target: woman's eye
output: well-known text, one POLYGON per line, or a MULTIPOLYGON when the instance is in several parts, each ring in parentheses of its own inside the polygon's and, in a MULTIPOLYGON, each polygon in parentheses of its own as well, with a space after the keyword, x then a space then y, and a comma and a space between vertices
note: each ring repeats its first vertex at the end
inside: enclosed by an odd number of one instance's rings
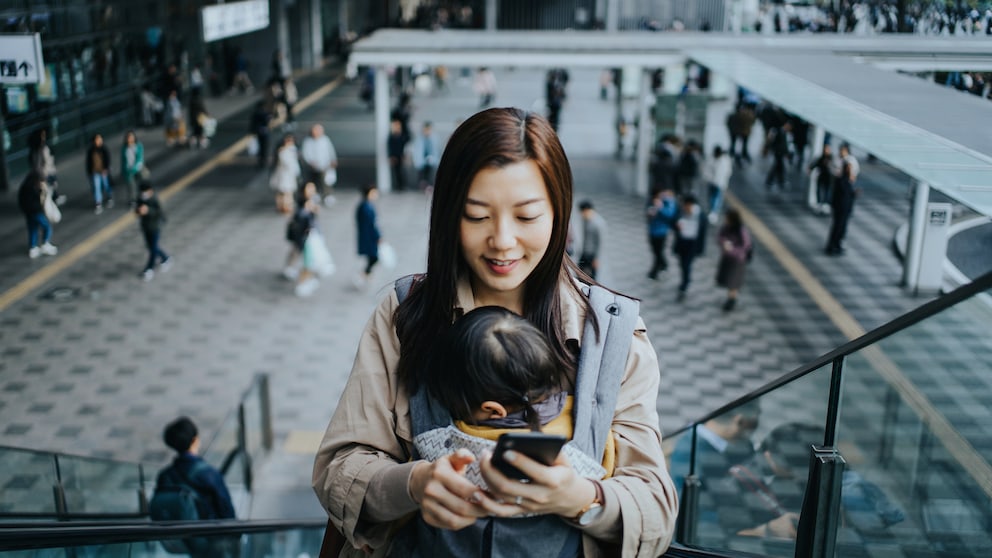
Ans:
POLYGON ((542 215, 522 215, 518 217, 518 219, 524 222, 530 222, 535 221, 542 217, 542 215))
POLYGON ((465 213, 464 218, 465 220, 474 223, 483 221, 486 217, 484 216, 477 216, 466 214, 465 213))

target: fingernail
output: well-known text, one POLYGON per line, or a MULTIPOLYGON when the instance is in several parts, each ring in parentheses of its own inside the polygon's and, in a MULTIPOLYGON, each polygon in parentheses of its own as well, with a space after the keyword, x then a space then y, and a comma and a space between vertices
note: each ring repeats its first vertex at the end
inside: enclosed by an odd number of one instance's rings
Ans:
POLYGON ((477 504, 481 502, 482 495, 480 493, 476 492, 474 493, 473 493, 469 499, 470 503, 477 504))
POLYGON ((504 452, 503 456, 505 461, 509 462, 513 462, 517 458, 517 454, 514 450, 510 450, 505 452, 504 452))

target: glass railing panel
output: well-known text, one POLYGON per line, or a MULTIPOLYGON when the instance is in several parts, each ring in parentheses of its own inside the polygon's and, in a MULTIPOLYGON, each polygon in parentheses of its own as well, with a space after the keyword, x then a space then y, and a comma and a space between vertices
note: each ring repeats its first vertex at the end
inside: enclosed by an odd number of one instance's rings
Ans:
POLYGON ((54 460, 50 454, 12 448, 0 447, 0 515, 15 514, 54 514, 56 510, 54 491, 57 481, 54 460))
POLYGON ((164 558, 180 555, 207 556, 214 558, 245 558, 318 556, 324 532, 322 527, 291 529, 271 532, 205 537, 178 538, 126 543, 115 543, 32 550, 0 551, 0 558, 53 558, 90 556, 105 558, 164 558))
POLYGON ((838 431, 838 446, 847 463, 842 501, 843 520, 837 557, 847 555, 851 545, 875 548, 890 555, 937 555, 950 558, 992 555, 992 404, 992 336, 988 334, 992 318, 992 304, 986 294, 966 300, 849 357, 845 363, 843 403, 838 431))
POLYGON ((142 486, 139 466, 135 464, 75 456, 58 455, 57 460, 66 503, 66 511, 70 514, 94 513, 99 514, 129 514, 140 513, 139 491, 142 486))
MULTIPOLYGON (((811 444, 823 445, 831 367, 826 366, 697 427, 696 446, 696 473, 700 481, 699 512, 695 525, 696 541, 678 541, 705 548, 750 552, 768 556, 792 557, 795 553, 795 533, 808 475, 811 444)), ((691 437, 681 437, 671 457, 674 477, 680 475, 676 464, 689 462, 684 452, 692 450, 691 437)))
MULTIPOLYGON (((214 436, 201 452, 201 457, 220 471, 227 457, 239 447, 238 432, 238 415, 235 408, 227 415, 214 436)), ((233 467, 225 474, 241 474, 239 470, 234 472, 233 467)), ((226 480, 230 478, 225 476, 226 480)))

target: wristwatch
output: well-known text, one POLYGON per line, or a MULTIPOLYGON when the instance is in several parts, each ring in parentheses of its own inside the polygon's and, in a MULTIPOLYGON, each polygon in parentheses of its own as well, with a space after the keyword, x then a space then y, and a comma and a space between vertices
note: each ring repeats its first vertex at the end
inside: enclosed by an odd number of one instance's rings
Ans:
POLYGON ((603 512, 604 494, 601 483, 595 479, 590 479, 595 487, 595 496, 593 501, 582 509, 572 520, 574 522, 583 527, 588 525, 595 521, 603 512))

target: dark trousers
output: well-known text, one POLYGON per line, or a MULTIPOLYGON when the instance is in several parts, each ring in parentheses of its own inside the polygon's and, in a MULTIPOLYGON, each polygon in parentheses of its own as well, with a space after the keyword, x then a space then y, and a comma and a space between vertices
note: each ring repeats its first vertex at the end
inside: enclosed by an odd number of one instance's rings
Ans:
POLYGON ((390 163, 391 177, 395 191, 401 191, 405 189, 405 170, 402 162, 390 163))
POLYGON ((656 278, 658 273, 667 269, 668 265, 667 260, 664 253, 667 239, 667 234, 658 236, 650 236, 649 240, 654 260, 651 269, 649 273, 649 277, 656 278))
POLYGON ((268 162, 269 150, 269 133, 261 133, 256 135, 258 142, 258 158, 257 162, 258 168, 264 168, 268 162))
POLYGON ((379 259, 377 255, 367 255, 367 264, 364 272, 367 276, 370 274, 373 268, 379 259))
POLYGON ((683 293, 687 290, 691 280, 691 270, 693 262, 697 255, 696 239, 681 239, 677 241, 676 250, 679 260, 681 275, 681 279, 679 287, 679 291, 683 293))
POLYGON ((781 187, 784 187, 785 183, 785 160, 784 156, 775 155, 773 164, 766 177, 765 185, 769 187, 776 184, 781 187))
POLYGON ((165 262, 170 257, 159 247, 160 231, 143 231, 145 241, 149 254, 149 256, 145 267, 145 271, 154 269, 156 262, 156 258, 158 258, 160 262, 165 262))
POLYGON ((304 165, 304 172, 305 178, 304 185, 308 182, 312 182, 316 185, 317 192, 323 199, 329 192, 329 188, 324 180, 324 172, 308 165, 304 165))
POLYGON ((579 268, 590 277, 594 280, 596 277, 596 270, 593 266, 593 262, 595 259, 595 255, 591 254, 582 254, 579 259, 578 264, 579 268))
POLYGON ((830 181, 817 181, 817 203, 822 204, 830 202, 832 190, 830 181))
POLYGON ((419 169, 419 173, 418 177, 420 182, 424 185, 430 186, 433 185, 434 177, 434 166, 426 164, 419 169))
MULTIPOLYGON (((853 210, 854 202, 853 195, 843 194, 845 195, 835 196, 832 206, 832 222, 827 244, 826 249, 826 253, 840 253, 843 248, 842 244, 845 237, 850 216, 853 210)), ((839 185, 836 187, 843 187, 839 185)))
POLYGON ((748 142, 749 136, 739 136, 731 134, 729 150, 730 154, 738 161, 742 158, 750 163, 751 158, 748 152, 748 142), (739 156, 736 151, 736 144, 739 139, 741 142, 741 152, 739 156))

